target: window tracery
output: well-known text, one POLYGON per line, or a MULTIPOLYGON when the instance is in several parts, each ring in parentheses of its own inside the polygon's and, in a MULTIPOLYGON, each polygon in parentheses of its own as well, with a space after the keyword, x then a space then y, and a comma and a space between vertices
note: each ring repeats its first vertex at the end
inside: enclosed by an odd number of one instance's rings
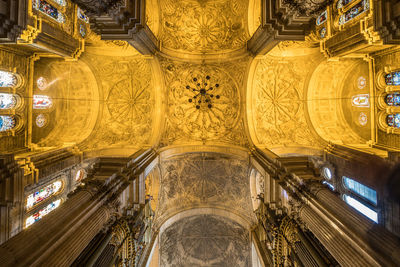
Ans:
POLYGON ((17 99, 15 95, 14 94, 4 93, 0 93, 0 109, 4 109, 2 110, 9 109, 14 109, 17 105, 17 99))
POLYGON ((16 126, 16 120, 14 116, 7 116, 1 115, 0 118, 0 132, 3 132, 14 129, 16 126))
POLYGON ((64 23, 65 22, 65 18, 63 14, 55 7, 44 0, 33 0, 33 8, 39 11, 53 19, 60 23, 64 23))
POLYGON ((33 109, 47 109, 51 107, 52 105, 52 101, 48 96, 44 95, 34 95, 33 98, 33 109))
POLYGON ((345 12, 339 18, 339 25, 344 25, 365 12, 370 8, 369 4, 369 0, 362 0, 345 12))
POLYGON ((51 203, 45 207, 41 209, 32 215, 27 218, 26 221, 25 226, 26 228, 38 221, 55 209, 58 208, 61 203, 61 199, 60 199, 51 203))
POLYGON ((14 87, 17 85, 18 81, 17 75, 10 72, 0 70, 0 87, 14 87))
POLYGON ((53 182, 52 184, 48 185, 33 193, 29 195, 26 199, 26 208, 29 209, 38 204, 51 197, 57 193, 60 192, 63 186, 63 182, 59 180, 60 181, 53 182))

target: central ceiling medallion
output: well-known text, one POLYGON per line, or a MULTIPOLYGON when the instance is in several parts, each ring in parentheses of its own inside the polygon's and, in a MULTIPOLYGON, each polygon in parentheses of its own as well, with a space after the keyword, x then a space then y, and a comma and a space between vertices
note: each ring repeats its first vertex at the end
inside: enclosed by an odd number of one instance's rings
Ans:
POLYGON ((194 86, 187 85, 186 88, 188 90, 194 94, 195 95, 188 99, 188 103, 193 103, 197 109, 203 108, 207 108, 211 109, 213 107, 213 103, 214 99, 220 99, 220 95, 214 95, 213 93, 214 89, 218 88, 220 86, 217 82, 214 86, 214 87, 210 84, 210 80, 211 78, 208 74, 204 79, 200 80, 196 77, 192 79, 194 86))

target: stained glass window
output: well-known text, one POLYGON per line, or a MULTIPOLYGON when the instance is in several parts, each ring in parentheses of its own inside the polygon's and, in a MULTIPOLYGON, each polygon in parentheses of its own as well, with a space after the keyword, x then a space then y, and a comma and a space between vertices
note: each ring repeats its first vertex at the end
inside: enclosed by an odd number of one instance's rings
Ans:
POLYGON ((369 0, 362 0, 350 9, 340 16, 339 21, 339 25, 342 25, 347 23, 366 11, 369 10, 369 0))
POLYGON ((327 167, 323 167, 322 172, 322 173, 325 178, 330 180, 332 178, 332 174, 331 170, 327 167))
POLYGON ((81 181, 83 179, 84 175, 84 171, 82 170, 78 170, 78 172, 76 174, 75 180, 77 181, 81 181))
POLYGON ((0 109, 11 109, 15 108, 17 103, 17 99, 16 99, 15 95, 7 93, 0 93, 0 109))
POLYGON ((359 89, 361 89, 365 88, 366 84, 366 82, 367 82, 365 77, 360 76, 357 81, 357 85, 359 89))
POLYGON ((343 198, 345 202, 349 205, 354 208, 365 216, 367 217, 376 223, 378 223, 378 216, 377 212, 368 207, 359 201, 347 195, 344 195, 343 198))
POLYGON ((36 109, 46 109, 51 107, 52 106, 52 102, 50 98, 48 96, 44 95, 34 95, 33 98, 33 108, 36 109))
POLYGON ((387 85, 397 86, 400 85, 400 71, 394 71, 396 72, 392 72, 386 75, 385 76, 385 81, 387 85))
POLYGON ((33 0, 33 7, 43 13, 55 20, 61 23, 62 23, 66 20, 65 19, 62 13, 55 7, 44 0, 33 0))
POLYGON ((393 93, 386 95, 385 100, 386 104, 390 106, 400 106, 400 93, 398 92, 394 92, 396 93, 393 93))
POLYGON ((12 87, 17 85, 17 79, 16 75, 9 72, 4 71, 0 71, 0 87, 12 87))
POLYGON ((27 209, 28 209, 52 196, 58 192, 59 192, 62 187, 62 181, 57 181, 31 194, 27 197, 27 206, 26 204, 27 209))
POLYGON ((37 80, 37 86, 40 90, 44 90, 46 89, 48 84, 47 85, 47 80, 43 77, 39 77, 37 80))
POLYGON ((325 11, 317 18, 316 22, 316 26, 317 24, 318 26, 324 23, 325 21, 326 23, 327 17, 327 11, 325 11))
POLYGON ((366 114, 362 112, 359 114, 359 116, 358 120, 361 126, 365 126, 367 124, 368 120, 368 118, 366 114))
POLYGON ((61 204, 61 200, 60 199, 51 203, 42 209, 32 215, 26 219, 26 227, 28 227, 41 219, 55 209, 61 204))
POLYGON ((80 8, 78 8, 77 13, 78 19, 80 19, 84 21, 85 23, 89 23, 89 19, 80 8))
POLYGON ((377 195, 376 191, 354 180, 347 177, 343 176, 343 181, 346 188, 351 191, 364 198, 368 200, 375 205, 377 204, 377 195))
POLYGON ((67 4, 65 0, 53 0, 54 2, 61 6, 66 6, 66 4, 67 4))
POLYGON ((337 9, 339 9, 345 6, 353 1, 354 0, 339 0, 337 3, 337 9))
POLYGON ((323 38, 327 35, 326 34, 327 31, 325 27, 321 29, 320 32, 320 37, 323 38))
POLYGON ((368 107, 370 106, 369 101, 369 94, 360 94, 352 97, 352 105, 356 107, 368 107))
POLYGON ((36 125, 41 128, 42 127, 44 127, 47 123, 47 117, 43 114, 39 114, 36 118, 36 125))
POLYGON ((400 113, 394 113, 396 114, 391 114, 387 115, 386 121, 388 125, 388 126, 396 128, 400 128, 400 113))
POLYGON ((80 23, 79 29, 80 35, 83 37, 85 37, 86 33, 86 28, 81 24, 80 23))
POLYGON ((0 116, 0 132, 2 132, 13 129, 16 125, 16 119, 12 116, 2 116, 4 115, 0 116))

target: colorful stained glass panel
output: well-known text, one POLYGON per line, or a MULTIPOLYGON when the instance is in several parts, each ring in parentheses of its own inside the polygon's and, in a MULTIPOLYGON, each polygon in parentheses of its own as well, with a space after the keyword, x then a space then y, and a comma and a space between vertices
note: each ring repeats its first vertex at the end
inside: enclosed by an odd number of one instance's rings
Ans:
POLYGON ((326 23, 327 17, 327 11, 325 11, 317 18, 316 22, 316 26, 317 24, 318 26, 324 23, 325 21, 326 23))
POLYGON ((388 94, 385 99, 386 104, 390 106, 400 106, 400 94, 399 92, 395 92, 395 93, 388 94))
POLYGON ((16 97, 12 94, 6 93, 0 93, 0 109, 12 109, 16 107, 17 101, 16 97))
POLYGON ((44 95, 34 95, 33 98, 33 108, 36 109, 46 109, 51 107, 52 106, 52 102, 50 98, 48 96, 44 95))
POLYGON ((0 116, 0 132, 2 132, 13 129, 15 127, 16 123, 16 121, 14 117, 12 116, 0 116))
POLYGON ((354 0, 339 0, 337 3, 337 9, 339 9, 346 6, 348 4, 352 2, 354 0))
POLYGON ((385 75, 385 81, 387 85, 397 86, 400 85, 400 71, 396 71, 385 75))
POLYGON ((389 127, 400 128, 400 113, 395 113, 397 114, 391 114, 387 115, 387 116, 386 120, 389 127))
POLYGON ((347 23, 360 15, 366 11, 369 10, 369 0, 364 0, 362 1, 361 1, 343 14, 343 15, 340 16, 339 21, 339 25, 342 25, 347 23))
POLYGON ((27 206, 26 204, 27 209, 28 209, 52 196, 58 192, 59 192, 62 187, 62 181, 57 181, 31 194, 27 197, 27 206))
POLYGON ((4 71, 0 71, 0 87, 12 87, 16 85, 17 84, 17 80, 16 75, 13 74, 9 72, 4 71))
POLYGON ((43 13, 55 20, 61 23, 63 23, 65 20, 63 14, 60 12, 59 12, 57 8, 47 2, 43 0, 33 0, 33 7, 43 13))
POLYGON ((89 23, 89 19, 80 8, 78 8, 77 13, 78 19, 80 19, 84 21, 85 23, 89 23))
POLYGON ((26 227, 28 227, 41 219, 55 209, 58 208, 61 203, 61 200, 56 200, 48 205, 44 208, 35 213, 26 219, 26 227))

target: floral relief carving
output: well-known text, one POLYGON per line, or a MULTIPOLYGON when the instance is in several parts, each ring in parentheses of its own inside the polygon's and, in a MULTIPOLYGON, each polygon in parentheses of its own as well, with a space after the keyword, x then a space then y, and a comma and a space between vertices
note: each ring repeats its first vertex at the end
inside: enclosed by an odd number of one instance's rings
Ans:
POLYGON ((244 47, 247 39, 246 28, 246 21, 247 5, 246 1, 236 0, 163 0, 161 8, 162 12, 161 16, 162 30, 161 39, 164 47, 177 50, 184 50, 190 52, 214 52, 217 50, 234 50, 244 47))
POLYGON ((255 72, 252 97, 252 102, 254 113, 254 125, 257 138, 261 145, 308 145, 312 146, 318 143, 314 137, 307 123, 304 110, 306 106, 303 94, 304 83, 309 71, 315 67, 317 59, 315 56, 301 59, 298 58, 281 61, 280 58, 268 57, 259 61, 255 72))
POLYGON ((155 102, 154 97, 153 86, 151 80, 151 69, 149 64, 145 59, 135 58, 125 58, 120 60, 110 57, 96 57, 94 56, 89 59, 102 86, 105 100, 103 103, 103 115, 96 131, 94 131, 96 136, 89 139, 97 141, 89 144, 89 147, 96 148, 106 146, 119 145, 142 145, 148 143, 151 135, 151 130, 153 119, 153 107, 155 102), (101 60, 101 64, 97 61, 101 60))
POLYGON ((163 162, 162 166, 162 170, 161 188, 159 196, 160 208, 159 206, 157 217, 162 218, 176 211, 183 210, 193 207, 217 207, 228 208, 244 215, 251 219, 253 218, 251 204, 248 174, 248 163, 244 160, 242 160, 231 157, 219 155, 215 153, 195 153, 174 157, 163 162))
MULTIPOLYGON (((236 142, 236 144, 242 145, 246 143, 246 139, 241 121, 240 95, 238 89, 240 83, 242 78, 236 79, 232 77, 228 67, 218 65, 196 65, 188 63, 178 63, 166 60, 162 64, 165 71, 165 75, 168 95, 168 113, 166 128, 163 138, 163 142, 165 145, 173 143, 177 141, 183 142, 188 141, 199 141, 203 142, 214 140, 221 142, 236 142), (201 105, 198 110, 195 103, 188 101, 196 94, 185 86, 195 87, 197 83, 204 84, 206 75, 210 75, 210 80, 205 81, 211 84, 214 88, 211 92, 214 96, 219 95, 218 99, 214 97, 212 101, 212 108, 208 108, 207 105, 201 105), (199 79, 194 83, 193 78, 199 79), (215 84, 219 85, 217 88, 215 84)), ((236 71, 240 70, 242 66, 237 66, 236 71)))
POLYGON ((250 243, 248 231, 236 222, 226 218, 214 215, 203 214, 181 219, 170 226, 161 234, 160 245, 160 256, 161 266, 250 266, 250 243))

